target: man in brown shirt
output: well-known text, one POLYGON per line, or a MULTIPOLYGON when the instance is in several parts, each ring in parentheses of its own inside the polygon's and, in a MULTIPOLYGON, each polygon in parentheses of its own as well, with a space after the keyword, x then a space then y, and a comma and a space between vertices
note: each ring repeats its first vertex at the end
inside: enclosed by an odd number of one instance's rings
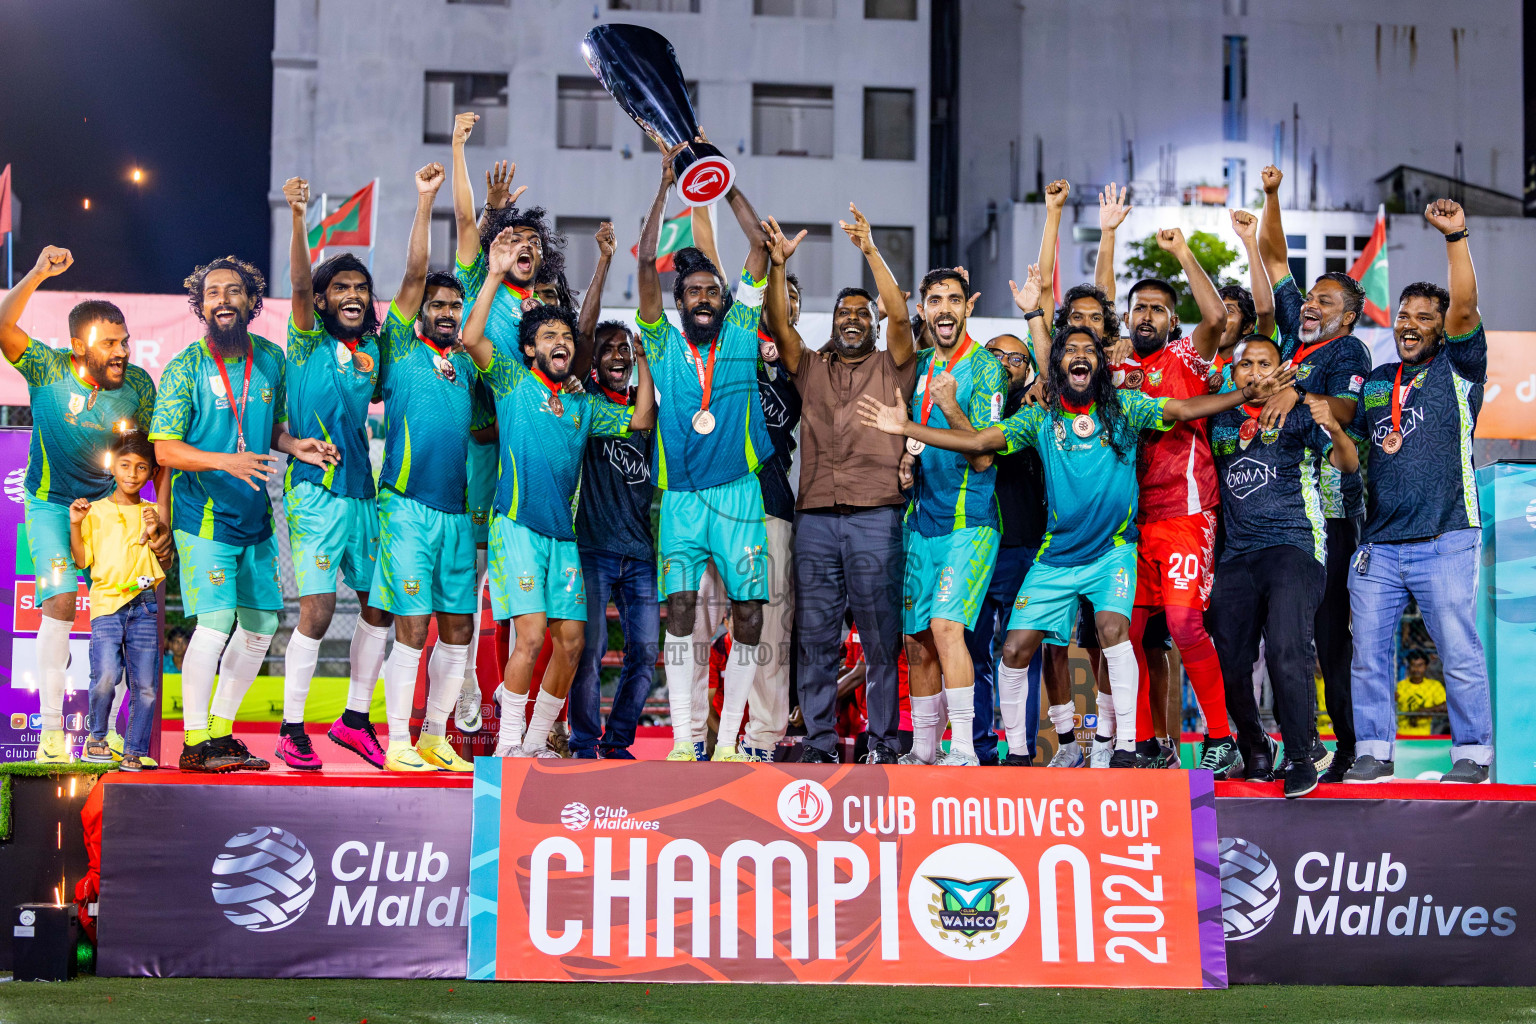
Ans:
POLYGON ((819 352, 808 349, 789 320, 784 264, 800 240, 785 238, 775 221, 769 220, 770 268, 763 319, 802 398, 801 469, 794 538, 799 701, 807 732, 802 762, 836 762, 837 678, 846 613, 850 611, 861 638, 867 667, 869 763, 895 763, 899 710, 897 663, 902 637, 902 516, 906 501, 897 477, 904 450, 900 439, 864 426, 856 410, 860 394, 899 404, 913 392, 916 370, 913 340, 901 291, 872 240, 868 220, 850 203, 853 222, 839 224, 868 260, 884 308, 890 311, 886 350, 876 349, 878 314, 875 300, 863 288, 843 288, 834 306, 832 338, 819 352))

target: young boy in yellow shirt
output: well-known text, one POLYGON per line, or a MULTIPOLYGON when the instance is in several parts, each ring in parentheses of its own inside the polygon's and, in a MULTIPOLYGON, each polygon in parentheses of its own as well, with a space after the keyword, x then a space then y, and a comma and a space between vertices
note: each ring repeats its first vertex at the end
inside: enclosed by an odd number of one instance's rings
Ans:
POLYGON ((102 500, 77 499, 70 507, 71 549, 77 567, 90 570, 91 660, 90 732, 81 759, 106 764, 114 759, 106 738, 115 684, 125 674, 132 697, 120 770, 140 771, 157 767, 148 752, 160 656, 159 628, 155 592, 166 575, 149 546, 150 537, 162 529, 154 504, 140 501, 140 492, 156 471, 154 448, 143 432, 134 431, 117 436, 110 449, 111 471, 117 485, 114 493, 102 500))

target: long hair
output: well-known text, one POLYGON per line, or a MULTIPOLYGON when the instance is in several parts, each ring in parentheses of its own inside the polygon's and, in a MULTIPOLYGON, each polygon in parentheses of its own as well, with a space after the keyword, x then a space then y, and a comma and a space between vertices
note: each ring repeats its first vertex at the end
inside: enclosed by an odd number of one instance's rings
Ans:
MULTIPOLYGON (((312 280, 313 295, 316 300, 322 300, 335 276, 342 272, 354 272, 362 274, 369 293, 369 297, 360 329, 360 337, 375 335, 379 332, 380 324, 375 302, 377 298, 373 278, 366 264, 352 253, 341 253, 326 259, 314 268, 312 280)), ((335 310, 326 309, 323 315, 334 316, 335 310)), ((315 312, 322 313, 317 303, 315 312)))
POLYGON ((686 279, 696 272, 710 272, 719 280, 722 291, 725 295, 729 294, 728 283, 718 267, 699 248, 690 246, 680 249, 673 254, 675 277, 673 286, 674 300, 679 303, 682 301, 686 279))
POLYGON ((552 274, 562 274, 565 268, 565 237, 548 224, 546 211, 543 207, 521 208, 514 205, 487 212, 480 238, 482 251, 488 254, 492 242, 506 228, 529 228, 538 233, 541 249, 540 268, 552 274))
POLYGON ((1084 283, 1072 287, 1064 294, 1061 302, 1056 310, 1052 326, 1053 330, 1060 330, 1068 325, 1072 305, 1077 299, 1089 298, 1098 302, 1101 307, 1103 320, 1102 338, 1106 339, 1119 337, 1120 321, 1114 309, 1113 304, 1102 290, 1095 285, 1084 283))
POLYGON ((265 279, 259 270, 252 264, 230 255, 195 268, 193 272, 184 279, 184 286, 187 290, 190 307, 200 321, 204 321, 202 294, 207 275, 214 270, 232 270, 239 276, 252 303, 248 322, 253 321, 262 309, 265 286, 265 279))
POLYGON ((1128 423, 1118 398, 1118 391, 1113 385, 1107 364, 1107 355, 1102 341, 1093 329, 1083 326, 1068 326, 1057 331, 1052 340, 1051 361, 1047 371, 1047 395, 1050 407, 1056 416, 1066 418, 1061 396, 1069 390, 1068 375, 1062 364, 1064 348, 1068 340, 1079 334, 1088 337, 1093 343, 1097 365, 1090 379, 1089 394, 1109 442, 1120 462, 1128 462, 1134 459, 1138 440, 1128 423))

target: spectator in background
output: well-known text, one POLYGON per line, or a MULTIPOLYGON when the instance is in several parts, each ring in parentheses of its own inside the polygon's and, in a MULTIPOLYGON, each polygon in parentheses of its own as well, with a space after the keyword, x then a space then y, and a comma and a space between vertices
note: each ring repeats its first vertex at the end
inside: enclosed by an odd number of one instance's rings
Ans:
POLYGON ((1424 651, 1416 649, 1407 653, 1407 677, 1397 681, 1396 692, 1399 735, 1429 735, 1435 732, 1434 721, 1446 713, 1446 692, 1442 680, 1426 677, 1430 660, 1424 651))
POLYGON ((190 633, 186 628, 177 626, 168 630, 166 637, 166 648, 163 654, 162 665, 162 674, 179 674, 182 670, 182 664, 190 637, 190 633))

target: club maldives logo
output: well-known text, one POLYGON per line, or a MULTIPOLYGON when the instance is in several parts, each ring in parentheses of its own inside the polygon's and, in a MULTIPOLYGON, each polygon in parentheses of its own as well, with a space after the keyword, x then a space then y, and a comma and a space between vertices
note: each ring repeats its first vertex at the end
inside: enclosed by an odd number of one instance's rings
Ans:
POLYGON ((293 834, 276 827, 263 826, 234 836, 227 841, 213 864, 212 896, 230 922, 256 933, 276 931, 291 925, 303 915, 316 890, 316 873, 313 858, 304 843, 293 834))
POLYGON ((1280 903, 1281 889, 1278 869, 1270 856, 1256 844, 1241 838, 1221 838, 1219 846, 1223 930, 1227 941, 1237 941, 1251 938, 1260 932, 1273 920, 1280 903))
POLYGON ((569 803, 562 809, 561 818, 562 825, 569 831, 580 831, 586 828, 591 819, 591 814, 587 805, 578 801, 569 803))
POLYGON ((923 860, 912 877, 908 892, 908 910, 915 928, 928 944, 944 955, 961 960, 981 960, 997 956, 1011 946, 1022 933, 1029 913, 1029 894, 1016 865, 999 851, 979 844, 961 843, 940 847, 923 860))
POLYGON ((781 790, 777 802, 777 810, 784 825, 793 831, 805 833, 815 832, 825 824, 832 814, 833 802, 830 793, 821 783, 808 779, 799 779, 788 784, 781 790))
POLYGON ((20 504, 24 503, 26 470, 24 466, 14 469, 6 474, 4 481, 4 490, 7 497, 14 502, 20 504))

